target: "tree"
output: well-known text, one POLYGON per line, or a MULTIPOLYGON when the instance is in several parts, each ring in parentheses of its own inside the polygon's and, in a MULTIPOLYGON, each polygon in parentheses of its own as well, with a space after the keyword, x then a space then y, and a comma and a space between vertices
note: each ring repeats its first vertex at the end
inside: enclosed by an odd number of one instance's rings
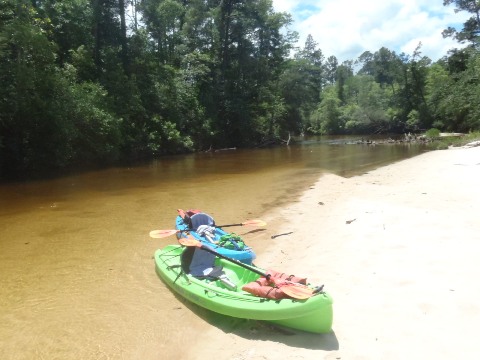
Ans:
POLYGON ((330 86, 325 89, 324 96, 317 110, 312 115, 310 121, 311 125, 309 131, 319 134, 338 134, 342 132, 344 125, 341 120, 341 112, 340 107, 341 103, 337 96, 336 90, 334 86, 330 86))
POLYGON ((308 77, 305 77, 303 71, 305 65, 303 60, 289 60, 284 66, 284 70, 279 79, 278 86, 281 98, 285 100, 285 120, 287 129, 295 133, 303 133, 306 129, 309 122, 309 118, 305 109, 305 104, 308 104, 306 108, 311 109, 312 105, 318 104, 318 95, 316 92, 312 93, 311 88, 307 85, 308 77))
MULTIPOLYGON (((418 119, 417 123, 420 129, 428 129, 431 125, 432 120, 430 111, 426 100, 425 91, 426 78, 428 73, 428 67, 431 63, 431 61, 428 57, 422 56, 420 49, 422 44, 420 42, 413 54, 412 58, 409 64, 410 83, 409 85, 412 89, 411 103, 413 104, 413 110, 418 112, 418 119)), ((414 131, 418 129, 407 129, 414 131)))
POLYGON ((317 48, 318 44, 314 41, 313 37, 309 34, 306 39, 304 48, 298 51, 295 56, 296 60, 303 61, 304 65, 302 70, 303 74, 306 78, 306 85, 311 88, 311 91, 313 95, 313 99, 318 103, 322 89, 325 83, 324 74, 324 57, 321 49, 317 48))
POLYGON ((182 20, 186 11, 186 7, 179 0, 148 0, 142 2, 143 15, 147 25, 147 29, 156 43, 156 52, 158 59, 162 64, 179 65, 180 58, 180 54, 177 47, 182 44, 182 20))
POLYGON ((466 132, 480 129, 480 111, 476 105, 480 100, 480 82, 478 76, 480 72, 480 58, 478 55, 470 57, 465 71, 450 76, 448 72, 439 65, 434 66, 427 81, 430 96, 429 100, 435 110, 434 114, 435 118, 434 126, 442 128, 448 131, 457 131, 466 132))
POLYGON ((394 92, 394 83, 398 81, 401 67, 401 62, 397 55, 393 52, 384 47, 383 47, 373 54, 368 51, 364 52, 357 60, 357 64, 362 64, 362 66, 357 74, 372 75, 375 79, 382 87, 390 86, 394 92))
POLYGON ((365 51, 365 52, 361 54, 355 62, 355 64, 360 65, 361 65, 361 67, 358 72, 358 74, 369 75, 373 76, 375 75, 375 71, 374 56, 370 51, 365 51))
POLYGON ((266 108, 258 105, 266 101, 278 102, 276 85, 278 80, 280 67, 289 51, 289 43, 290 35, 283 35, 281 29, 290 23, 291 18, 285 14, 273 12, 271 0, 260 1, 224 1, 220 2, 215 21, 218 26, 219 44, 214 61, 219 65, 213 73, 214 95, 216 102, 216 114, 212 116, 218 129, 223 129, 224 135, 219 140, 230 142, 234 141, 238 146, 254 143, 262 139, 264 126, 257 127, 259 115, 263 119, 271 118, 264 113, 266 108))
POLYGON ((79 84, 76 67, 66 63, 59 67, 56 55, 59 49, 52 40, 50 28, 51 21, 42 5, 49 4, 37 2, 34 7, 27 1, 17 5, 13 2, 3 3, 0 12, 5 21, 0 27, 0 38, 4 39, 3 50, 0 54, 0 76, 3 85, 0 91, 0 140, 2 138, 0 170, 9 174, 28 174, 66 167, 76 163, 105 163, 118 158, 118 151, 120 142, 118 121, 110 110, 105 90, 96 84, 90 83, 79 84))
POLYGON ((287 63, 279 83, 282 97, 285 99, 286 107, 287 126, 290 131, 303 133, 310 120, 310 117, 317 107, 321 97, 321 93, 325 82, 323 73, 324 69, 324 57, 321 50, 317 48, 317 44, 309 34, 305 43, 305 46, 295 54, 295 58, 287 63))
POLYGON ((329 56, 326 61, 324 67, 324 74, 325 84, 334 84, 336 80, 336 75, 338 67, 338 61, 336 57, 334 56, 329 56))
POLYGON ((345 92, 345 86, 347 79, 353 76, 353 61, 345 61, 337 68, 336 77, 337 96, 343 105, 347 102, 345 92))
MULTIPOLYGON (((57 49, 58 63, 62 65, 72 61, 71 56, 71 51, 77 50, 81 47, 90 52, 89 56, 91 57, 93 53, 92 51, 94 42, 94 38, 92 35, 93 13, 90 0, 71 0, 65 1, 43 0, 40 7, 36 9, 46 19, 46 23, 49 24, 45 30, 49 39, 57 45, 57 49)), ((89 74, 88 78, 92 79, 92 74, 89 74)))
POLYGON ((36 167, 40 164, 45 164, 46 160, 63 162, 54 152, 65 150, 57 141, 47 144, 43 144, 45 137, 63 130, 61 120, 54 116, 54 109, 48 105, 56 100, 53 97, 56 81, 55 53, 56 49, 55 44, 49 41, 42 28, 47 25, 40 19, 38 24, 33 24, 38 17, 36 9, 27 2, 14 3, 10 1, 2 4, 2 13, 4 21, 0 27, 0 38, 3 38, 3 50, 0 60, 0 77, 2 84, 0 91, 0 137, 2 153, 0 166, 8 171, 16 170, 22 171, 29 167, 36 167), (43 152, 37 151, 43 146, 43 152), (60 146, 57 151, 54 146, 60 146))
POLYGON ((374 77, 369 75, 357 75, 349 78, 346 83, 345 87, 345 91, 347 102, 343 116, 346 122, 345 127, 348 132, 355 133, 385 133, 390 130, 390 126, 387 112, 389 96, 387 92, 379 83, 375 81, 374 77))
POLYGON ((444 0, 443 5, 447 6, 452 4, 456 5, 455 12, 466 11, 473 15, 463 24, 463 29, 458 32, 455 28, 449 27, 442 33, 444 37, 451 37, 462 43, 469 42, 473 47, 478 49, 480 45, 479 39, 480 33, 480 2, 477 0, 444 0))
POLYGON ((432 65, 429 70, 426 80, 426 86, 425 90, 427 95, 427 101, 431 110, 432 117, 433 119, 432 126, 443 131, 447 125, 445 122, 445 107, 447 104, 446 99, 449 95, 452 87, 454 84, 453 80, 446 68, 438 63, 432 65))

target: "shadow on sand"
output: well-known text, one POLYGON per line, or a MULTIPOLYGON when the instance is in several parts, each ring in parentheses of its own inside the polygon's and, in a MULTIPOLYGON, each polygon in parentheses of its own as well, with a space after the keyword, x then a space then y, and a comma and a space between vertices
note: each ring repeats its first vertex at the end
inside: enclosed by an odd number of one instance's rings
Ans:
POLYGON ((278 326, 264 321, 241 319, 223 315, 210 311, 188 301, 179 295, 175 293, 175 297, 186 307, 209 324, 226 333, 230 333, 246 339, 253 340, 280 342, 288 346, 315 350, 334 351, 339 349, 338 339, 333 331, 326 334, 317 334, 300 331, 278 326))

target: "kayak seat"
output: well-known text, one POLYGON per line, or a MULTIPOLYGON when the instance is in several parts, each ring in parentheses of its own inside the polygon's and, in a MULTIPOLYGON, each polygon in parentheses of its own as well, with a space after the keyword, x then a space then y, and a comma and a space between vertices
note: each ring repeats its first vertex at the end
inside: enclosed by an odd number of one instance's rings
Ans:
POLYGON ((215 226, 215 222, 213 218, 209 215, 205 213, 198 213, 193 215, 192 215, 190 219, 190 226, 191 230, 196 231, 197 231, 198 227, 203 225, 210 226, 215 226))
POLYGON ((204 250, 194 247, 186 247, 181 256, 181 264, 182 270, 186 273, 198 278, 216 279, 223 274, 223 266, 215 266, 215 255, 208 252, 204 250))

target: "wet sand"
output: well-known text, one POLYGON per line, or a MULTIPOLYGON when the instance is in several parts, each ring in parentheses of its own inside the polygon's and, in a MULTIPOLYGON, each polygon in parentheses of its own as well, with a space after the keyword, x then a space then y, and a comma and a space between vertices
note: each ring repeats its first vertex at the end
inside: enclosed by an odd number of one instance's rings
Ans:
POLYGON ((295 202, 264 216, 269 224, 267 230, 255 233, 251 244, 258 252, 257 265, 308 277, 313 284, 323 284, 334 300, 334 320, 332 334, 319 335, 284 330, 256 322, 234 321, 226 325, 213 322, 206 325, 206 331, 190 340, 185 359, 235 359, 239 360, 286 359, 474 359, 480 352, 477 337, 480 320, 480 288, 478 284, 480 247, 480 147, 465 147, 426 153, 349 179, 333 175, 324 175, 295 202), (271 235, 291 233, 272 239, 271 235))

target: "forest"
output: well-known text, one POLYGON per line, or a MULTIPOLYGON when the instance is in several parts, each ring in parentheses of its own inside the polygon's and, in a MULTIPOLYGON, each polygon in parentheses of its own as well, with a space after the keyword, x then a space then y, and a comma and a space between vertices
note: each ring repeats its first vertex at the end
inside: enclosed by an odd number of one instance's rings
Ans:
POLYGON ((480 57, 479 49, 480 3, 474 0, 443 0, 443 5, 451 5, 471 15, 461 29, 445 28, 443 37, 454 37, 461 45, 435 62, 422 54, 422 44, 411 54, 398 54, 384 47, 365 52, 357 58, 339 63, 335 56, 325 56, 316 40, 309 36, 304 44, 298 45, 298 34, 290 29, 292 18, 290 14, 275 12, 270 0, 0 0, 0 178, 17 178, 81 167, 96 167, 148 159, 158 156, 233 147, 259 147, 282 142, 291 136, 309 134, 390 134, 417 133, 432 129, 443 131, 468 132, 480 129, 480 57))

